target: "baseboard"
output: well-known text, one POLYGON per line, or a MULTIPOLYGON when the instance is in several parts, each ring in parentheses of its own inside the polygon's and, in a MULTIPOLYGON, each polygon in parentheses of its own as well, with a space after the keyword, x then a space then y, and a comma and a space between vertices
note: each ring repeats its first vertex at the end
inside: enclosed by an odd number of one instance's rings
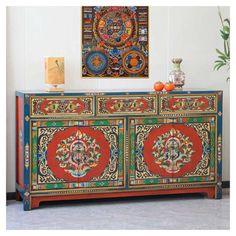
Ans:
POLYGON ((16 198, 16 192, 7 192, 6 197, 7 200, 15 200, 16 198))
MULTIPOLYGON (((15 200, 16 198, 16 192, 7 192, 6 197, 7 200, 15 200)), ((223 181, 222 184, 222 188, 230 188, 230 181, 223 181)))
POLYGON ((222 188, 230 188, 230 181, 222 181, 222 188))

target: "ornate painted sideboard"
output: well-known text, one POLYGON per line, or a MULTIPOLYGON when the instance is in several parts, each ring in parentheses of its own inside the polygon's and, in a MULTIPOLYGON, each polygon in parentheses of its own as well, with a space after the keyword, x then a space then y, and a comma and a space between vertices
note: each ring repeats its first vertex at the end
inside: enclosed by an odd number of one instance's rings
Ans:
POLYGON ((103 198, 133 196, 187 193, 205 193, 211 198, 221 198, 222 146, 222 91, 175 91, 167 93, 149 92, 96 92, 92 93, 82 92, 49 93, 43 92, 20 92, 16 93, 16 184, 17 200, 23 199, 24 210, 29 210, 38 207, 40 202, 57 200, 103 198))

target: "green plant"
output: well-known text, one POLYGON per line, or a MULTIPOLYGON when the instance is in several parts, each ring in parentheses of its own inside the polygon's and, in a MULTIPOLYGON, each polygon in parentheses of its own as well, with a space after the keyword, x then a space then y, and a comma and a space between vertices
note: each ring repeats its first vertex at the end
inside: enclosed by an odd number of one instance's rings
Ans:
MULTIPOLYGON (((222 51, 218 49, 216 49, 217 55, 218 53, 218 59, 213 63, 215 63, 214 70, 219 70, 221 67, 226 66, 227 66, 229 71, 230 67, 230 20, 227 18, 223 19, 222 16, 219 6, 218 8, 218 12, 222 26, 222 29, 220 29, 220 33, 224 43, 224 50, 222 51)), ((229 80, 229 77, 226 79, 229 80)))

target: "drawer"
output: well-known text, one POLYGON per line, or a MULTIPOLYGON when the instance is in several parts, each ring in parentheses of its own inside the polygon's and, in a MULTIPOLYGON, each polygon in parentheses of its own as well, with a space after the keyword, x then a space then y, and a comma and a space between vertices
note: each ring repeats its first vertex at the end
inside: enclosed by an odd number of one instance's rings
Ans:
POLYGON ((187 95, 180 94, 182 95, 174 94, 161 94, 159 100, 160 107, 159 110, 160 114, 170 114, 177 113, 181 114, 188 113, 216 113, 217 111, 217 94, 194 95, 186 94, 187 95))
POLYGON ((157 98, 155 94, 151 94, 149 95, 131 95, 103 96, 97 96, 96 103, 97 112, 97 116, 101 116, 106 115, 106 116, 125 115, 134 114, 132 115, 146 114, 144 113, 151 114, 157 114, 157 98))
POLYGON ((67 116, 72 116, 70 115, 77 116, 93 116, 94 114, 94 97, 92 96, 78 96, 80 97, 72 96, 65 96, 61 97, 57 96, 32 96, 30 99, 30 113, 31 117, 39 117, 60 116, 62 115, 67 116))

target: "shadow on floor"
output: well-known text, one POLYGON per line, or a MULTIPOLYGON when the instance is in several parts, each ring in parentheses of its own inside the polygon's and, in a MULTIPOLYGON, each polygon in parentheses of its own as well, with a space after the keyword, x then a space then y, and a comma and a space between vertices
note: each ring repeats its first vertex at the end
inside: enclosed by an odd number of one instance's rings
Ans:
POLYGON ((164 195, 160 195, 154 196, 156 195, 146 196, 139 196, 123 197, 115 198, 117 197, 111 198, 107 198, 91 199, 71 200, 60 200, 54 201, 42 202, 40 203, 40 207, 54 206, 61 206, 59 205, 68 206, 78 204, 78 205, 82 204, 83 205, 93 205, 102 204, 107 205, 112 204, 112 205, 116 204, 120 204, 125 203, 123 204, 132 203, 136 203, 143 202, 148 201, 146 202, 155 201, 163 201, 163 202, 172 200, 176 201, 180 200, 184 200, 203 199, 207 197, 203 194, 199 193, 190 193, 188 194, 182 194, 164 195))

